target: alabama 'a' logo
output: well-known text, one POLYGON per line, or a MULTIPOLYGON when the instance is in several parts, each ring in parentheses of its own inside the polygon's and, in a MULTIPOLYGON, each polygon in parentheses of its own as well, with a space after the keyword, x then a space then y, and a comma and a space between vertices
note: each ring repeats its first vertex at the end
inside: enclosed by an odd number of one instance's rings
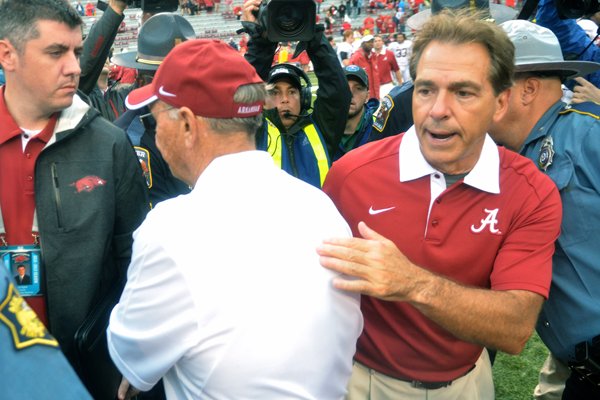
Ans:
POLYGON ((480 224, 477 228, 475 224, 471 225, 471 231, 474 233, 480 233, 487 228, 490 233, 499 235, 503 233, 497 228, 498 221, 497 216, 499 209, 484 209, 484 211, 487 215, 486 217, 480 220, 480 224))

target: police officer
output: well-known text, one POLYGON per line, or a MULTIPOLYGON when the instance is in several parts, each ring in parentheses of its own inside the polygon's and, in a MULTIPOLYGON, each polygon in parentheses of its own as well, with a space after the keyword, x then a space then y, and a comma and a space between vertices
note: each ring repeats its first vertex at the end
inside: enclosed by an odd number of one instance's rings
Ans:
POLYGON ((311 113, 311 100, 310 81, 303 71, 291 64, 281 64, 271 67, 277 44, 267 40, 263 27, 257 24, 256 14, 262 0, 248 0, 244 3, 242 20, 246 31, 251 36, 245 58, 253 65, 257 72, 268 84, 267 110, 264 111, 265 122, 257 135, 257 149, 268 151, 281 168, 300 179, 317 187, 321 187, 331 164, 331 157, 337 149, 345 128, 351 95, 346 78, 335 53, 322 31, 317 32, 310 41, 301 43, 306 49, 319 82, 319 86, 313 108, 311 113))
MULTIPOLYGON (((127 111, 115 121, 115 125, 124 129, 133 145, 149 189, 150 201, 153 206, 159 202, 181 194, 189 193, 189 187, 171 174, 170 170, 156 146, 155 141, 155 122, 147 106, 140 109, 127 111)), ((137 50, 118 54, 113 57, 113 61, 116 65, 138 69, 138 81, 130 89, 150 83, 155 73, 165 56, 178 44, 184 41, 195 38, 195 31, 189 22, 182 16, 170 13, 160 13, 148 19, 141 28, 138 37, 138 45, 137 50)))
POLYGON ((65 400, 81 400, 92 399, 84 387, 60 350, 57 342, 48 332, 35 313, 21 296, 5 265, 0 260, 0 384, 3 398, 12 399, 37 399, 48 398, 49 394, 57 398, 65 400))
POLYGON ((561 101, 562 93, 561 84, 565 79, 586 75, 600 69, 600 63, 576 61, 564 61, 558 39, 550 30, 523 20, 515 20, 501 24, 516 47, 516 66, 515 83, 505 116, 494 123, 489 131, 495 141, 528 157, 553 180, 560 192, 563 208, 562 224, 553 259, 553 274, 550 294, 541 312, 537 327, 537 333, 560 364, 571 365, 572 369, 562 399, 600 399, 600 388, 581 376, 600 382, 600 369, 589 367, 600 363, 592 349, 592 339, 600 334, 600 293, 596 289, 600 284, 600 266, 597 261, 600 256, 597 240, 600 234, 600 176, 597 163, 600 155, 600 106, 594 103, 583 103, 569 106, 561 101), (578 347, 588 351, 590 359, 577 356, 578 347))

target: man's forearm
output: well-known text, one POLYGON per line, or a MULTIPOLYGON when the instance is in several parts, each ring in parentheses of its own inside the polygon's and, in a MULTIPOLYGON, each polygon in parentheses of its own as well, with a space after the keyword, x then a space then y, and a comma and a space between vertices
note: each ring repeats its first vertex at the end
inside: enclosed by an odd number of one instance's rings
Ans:
POLYGON ((510 354, 516 354, 520 353, 534 330, 535 324, 544 299, 541 295, 529 291, 519 290, 499 291, 481 288, 467 287, 428 272, 429 277, 423 279, 423 285, 415 297, 410 303, 429 318, 461 340, 500 350, 510 354))
POLYGON ((345 76, 336 54, 323 34, 319 32, 315 38, 307 43, 307 52, 313 64, 315 74, 317 77, 319 86, 314 106, 313 117, 325 138, 329 154, 334 154, 342 137, 352 96, 345 76))
POLYGON ((260 77, 266 82, 268 78, 268 74, 272 64, 275 51, 277 44, 261 38, 250 39, 248 43, 248 51, 244 54, 246 59, 255 69, 260 77))
POLYGON ((111 0, 110 5, 106 10, 102 16, 91 28, 86 39, 83 44, 83 49, 80 61, 81 73, 79 88, 83 93, 88 94, 93 90, 116 37, 120 25, 124 18, 123 12, 125 3, 124 1, 111 0))

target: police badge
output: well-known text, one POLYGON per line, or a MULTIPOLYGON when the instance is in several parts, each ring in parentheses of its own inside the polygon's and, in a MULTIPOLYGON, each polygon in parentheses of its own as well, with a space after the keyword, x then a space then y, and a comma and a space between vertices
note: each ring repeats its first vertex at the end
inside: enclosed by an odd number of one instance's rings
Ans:
POLYGON ((546 172, 548 168, 553 162, 553 157, 555 153, 553 146, 553 140, 551 136, 546 136, 543 140, 541 145, 539 158, 538 161, 538 165, 540 169, 546 172))

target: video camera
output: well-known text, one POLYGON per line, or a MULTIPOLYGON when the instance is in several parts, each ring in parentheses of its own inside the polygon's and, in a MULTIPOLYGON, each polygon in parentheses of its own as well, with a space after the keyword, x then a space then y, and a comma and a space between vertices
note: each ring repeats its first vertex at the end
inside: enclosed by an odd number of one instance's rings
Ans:
MULTIPOLYGON (((131 8, 141 8, 145 12, 155 13, 166 12, 173 12, 177 11, 179 4, 179 0, 126 0, 127 6, 131 8)), ((106 1, 98 0, 97 4, 97 8, 104 11, 108 5, 106 1)))
POLYGON ((557 9, 558 14, 561 19, 574 19, 579 18, 585 15, 590 15, 600 11, 599 0, 555 0, 555 5, 557 9))
POLYGON ((266 31, 268 40, 272 42, 305 41, 309 41, 314 37, 316 30, 316 5, 314 0, 265 0, 261 5, 258 11, 255 15, 257 19, 257 23, 266 31))

